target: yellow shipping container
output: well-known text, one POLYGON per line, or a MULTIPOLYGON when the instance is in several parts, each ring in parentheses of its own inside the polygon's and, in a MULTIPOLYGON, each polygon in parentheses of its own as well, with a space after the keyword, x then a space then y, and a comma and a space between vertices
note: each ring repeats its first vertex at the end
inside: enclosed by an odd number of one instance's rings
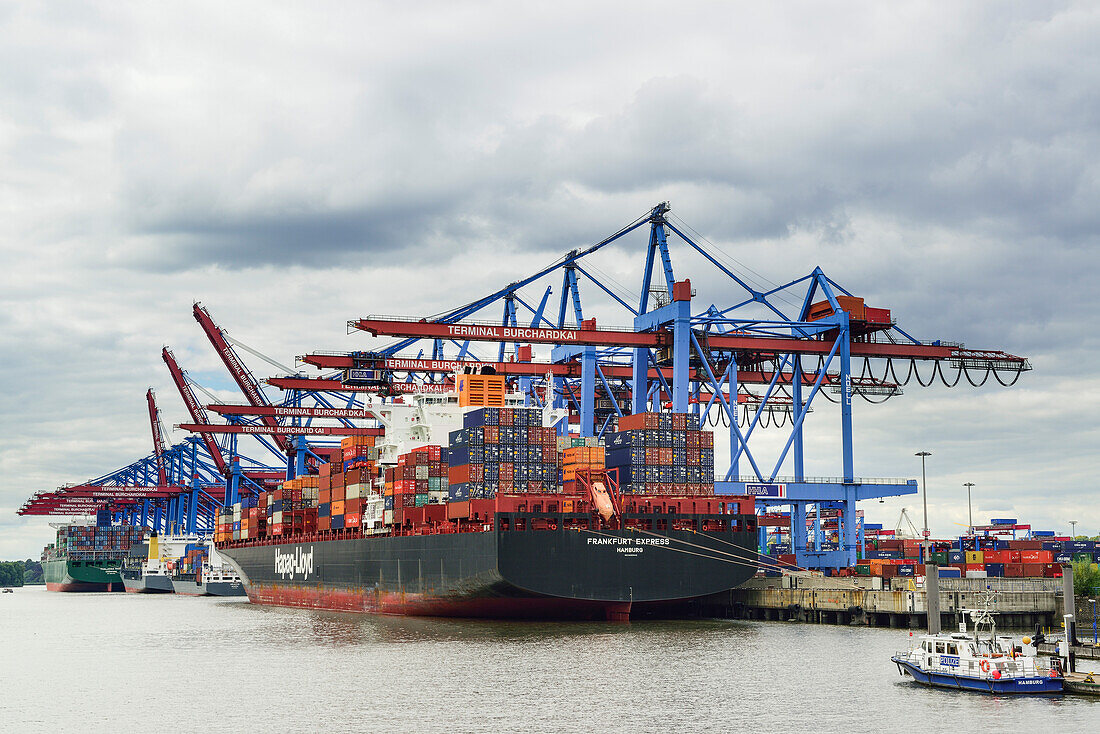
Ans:
POLYGON ((984 564, 984 553, 980 551, 968 551, 965 553, 966 563, 969 564, 984 564))

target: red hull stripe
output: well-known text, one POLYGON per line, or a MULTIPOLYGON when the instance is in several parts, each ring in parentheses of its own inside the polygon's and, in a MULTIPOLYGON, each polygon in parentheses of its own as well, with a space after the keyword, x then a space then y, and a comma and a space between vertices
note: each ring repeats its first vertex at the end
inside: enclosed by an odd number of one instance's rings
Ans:
POLYGON ((396 615, 483 618, 576 619, 620 619, 629 614, 630 605, 582 600, 544 597, 526 598, 487 597, 477 598, 442 598, 410 593, 380 593, 372 590, 336 589, 322 589, 311 587, 280 587, 252 585, 246 590, 251 603, 341 611, 396 615))
POLYGON ((109 584, 105 583, 93 583, 81 582, 59 583, 46 583, 47 591, 64 592, 104 592, 109 590, 109 584))

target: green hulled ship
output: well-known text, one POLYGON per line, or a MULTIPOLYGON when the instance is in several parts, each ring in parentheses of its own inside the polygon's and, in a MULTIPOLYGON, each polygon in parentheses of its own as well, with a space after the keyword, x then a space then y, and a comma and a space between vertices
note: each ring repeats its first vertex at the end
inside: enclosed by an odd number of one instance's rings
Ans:
POLYGON ((44 577, 48 591, 122 591, 121 561, 77 561, 62 557, 47 559, 43 564, 44 577))
POLYGON ((42 559, 45 583, 48 591, 124 591, 121 573, 122 560, 129 553, 131 546, 142 541, 144 534, 142 529, 130 526, 105 526, 69 524, 57 526, 57 542, 48 546, 44 551, 42 559))

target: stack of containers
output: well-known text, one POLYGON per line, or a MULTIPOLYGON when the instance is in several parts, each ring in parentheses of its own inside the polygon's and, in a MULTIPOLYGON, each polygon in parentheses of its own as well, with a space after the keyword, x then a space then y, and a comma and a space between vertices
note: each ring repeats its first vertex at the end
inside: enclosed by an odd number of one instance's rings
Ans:
POLYGON ((603 473, 605 469, 605 447, 572 446, 562 452, 563 460, 561 477, 562 491, 567 494, 577 494, 576 482, 578 473, 603 473))
POLYGON ((217 517, 217 522, 215 530, 215 542, 219 543, 228 541, 233 539, 233 507, 223 507, 218 510, 217 517))
POLYGON ((605 439, 607 468, 609 472, 616 470, 620 491, 629 494, 672 495, 712 495, 714 490, 714 466, 713 433, 688 427, 695 424, 694 416, 682 413, 642 413, 622 417, 619 422, 621 431, 607 435, 605 439))
POLYGON ((176 561, 176 569, 183 575, 191 575, 196 574, 201 571, 204 560, 206 556, 206 549, 204 545, 198 544, 187 544, 185 547, 185 554, 176 561))
MULTIPOLYGON (((246 540, 259 537, 261 529, 261 519, 257 495, 243 496, 240 501, 234 504, 234 539, 246 540)), ((266 515, 263 519, 263 524, 266 524, 266 515)))
POLYGON ((375 438, 371 436, 356 436, 342 439, 340 460, 321 465, 316 509, 316 529, 324 531, 335 530, 357 529, 362 526, 362 512, 366 498, 372 495, 377 472, 378 450, 375 446, 375 438))
POLYGON ((144 529, 132 526, 94 526, 71 525, 58 528, 58 549, 74 560, 116 560, 128 555, 131 546, 142 542, 144 535, 144 529))
POLYGON ((375 466, 379 458, 379 450, 375 447, 376 438, 372 436, 354 436, 345 438, 341 442, 341 453, 343 461, 343 470, 346 471, 353 468, 362 468, 375 466))
POLYGON ((448 501, 454 502, 495 497, 497 493, 512 494, 557 492, 560 459, 556 429, 542 427, 542 410, 537 408, 519 408, 487 407, 464 414, 463 428, 450 434, 450 449, 448 453, 448 501))
POLYGON ((240 502, 232 504, 232 540, 241 540, 241 538, 242 507, 240 502))
POLYGON ((401 522, 401 510, 435 504, 445 504, 448 465, 443 448, 437 445, 426 445, 399 456, 397 465, 387 470, 385 477, 385 510, 391 512, 390 522, 401 522))
POLYGON ((320 481, 319 477, 310 475, 286 481, 273 491, 266 494, 267 498, 266 514, 268 525, 268 535, 285 535, 298 534, 315 531, 320 481))

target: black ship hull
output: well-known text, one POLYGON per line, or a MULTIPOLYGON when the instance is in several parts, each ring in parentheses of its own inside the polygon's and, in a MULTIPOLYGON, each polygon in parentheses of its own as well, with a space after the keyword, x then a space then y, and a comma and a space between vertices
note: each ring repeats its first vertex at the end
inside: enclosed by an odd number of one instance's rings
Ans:
POLYGON ((618 531, 565 529, 530 531, 497 529, 477 532, 365 537, 342 540, 232 546, 218 549, 240 571, 251 602, 372 613, 495 618, 594 618, 623 619, 648 615, 675 616, 690 614, 694 600, 738 586, 756 573, 756 533, 737 530, 706 531, 668 530, 659 534, 630 529, 618 531))

